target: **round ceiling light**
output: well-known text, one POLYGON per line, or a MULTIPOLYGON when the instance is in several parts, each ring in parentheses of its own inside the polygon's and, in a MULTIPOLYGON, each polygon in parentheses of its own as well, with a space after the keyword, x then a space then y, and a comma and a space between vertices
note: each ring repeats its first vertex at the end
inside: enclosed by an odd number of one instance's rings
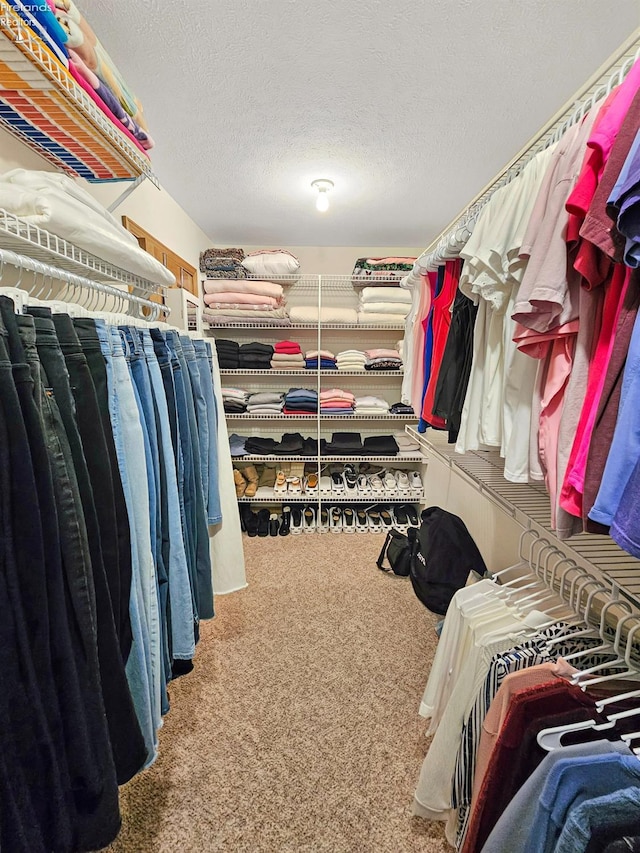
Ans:
POLYGON ((334 187, 334 183, 330 180, 326 179, 316 179, 311 184, 312 187, 318 191, 318 196, 316 200, 316 209, 320 212, 326 212, 329 208, 329 203, 328 192, 334 187))

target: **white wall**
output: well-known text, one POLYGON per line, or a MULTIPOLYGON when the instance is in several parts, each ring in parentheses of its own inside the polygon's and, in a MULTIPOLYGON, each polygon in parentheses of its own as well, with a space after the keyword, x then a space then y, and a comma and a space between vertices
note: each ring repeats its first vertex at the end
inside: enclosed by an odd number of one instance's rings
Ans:
MULTIPOLYGON (((202 230, 165 190, 156 188, 151 182, 145 181, 113 212, 117 217, 125 214, 187 261, 197 268, 200 252, 210 246, 222 245, 213 238, 207 236, 202 230)), ((301 265, 301 272, 307 274, 350 274, 357 258, 366 256, 377 257, 390 255, 416 257, 422 249, 402 247, 372 247, 258 246, 242 245, 246 253, 264 248, 285 248, 299 258, 301 265)), ((53 166, 4 130, 0 128, 0 174, 14 168, 22 168, 55 171, 53 166)), ((94 184, 81 181, 91 194, 107 207, 129 186, 126 182, 94 184)))

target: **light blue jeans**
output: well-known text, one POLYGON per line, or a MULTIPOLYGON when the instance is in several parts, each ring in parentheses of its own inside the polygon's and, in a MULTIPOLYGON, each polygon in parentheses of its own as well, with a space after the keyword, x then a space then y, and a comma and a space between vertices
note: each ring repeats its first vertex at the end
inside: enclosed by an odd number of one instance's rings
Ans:
POLYGON ((203 340, 193 341, 200 377, 202 391, 204 395, 206 404, 206 412, 209 428, 207 503, 208 524, 218 524, 222 521, 222 517, 219 484, 218 451, 218 421, 213 382, 213 371, 211 359, 207 347, 207 343, 203 340))
POLYGON ((202 488, 204 504, 206 509, 208 501, 209 465, 209 423, 207 415, 207 405, 201 385, 200 373, 193 341, 187 336, 180 335, 183 354, 187 365, 192 391, 197 427, 200 465, 198 475, 202 488))
POLYGON ((106 326, 103 321, 96 320, 96 328, 102 351, 106 361, 110 415, 118 463, 129 519, 132 555, 132 577, 130 607, 133 642, 126 668, 126 673, 134 704, 147 749, 147 767, 156 759, 158 746, 157 732, 161 722, 161 657, 158 604, 155 573, 151 544, 150 513, 144 436, 132 381, 124 354, 122 338, 118 329, 106 326))
POLYGON ((168 408, 161 371, 150 334, 147 330, 140 330, 140 335, 148 367, 153 395, 158 414, 158 444, 165 463, 169 533, 169 604, 171 620, 172 658, 190 660, 195 654, 194 617, 191 595, 191 589, 183 535, 175 457, 171 437, 168 408))

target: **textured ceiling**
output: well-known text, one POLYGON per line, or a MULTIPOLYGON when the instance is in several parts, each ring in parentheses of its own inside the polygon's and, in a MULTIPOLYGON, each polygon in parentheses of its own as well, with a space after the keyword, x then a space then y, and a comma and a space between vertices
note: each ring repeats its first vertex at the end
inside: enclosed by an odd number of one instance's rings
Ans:
POLYGON ((143 104, 155 143, 153 166, 164 186, 217 244, 424 246, 624 40, 640 22, 639 0, 428 0, 111 0, 79 0, 80 6, 143 104), (310 182, 323 176, 335 181, 329 214, 316 213, 310 182))

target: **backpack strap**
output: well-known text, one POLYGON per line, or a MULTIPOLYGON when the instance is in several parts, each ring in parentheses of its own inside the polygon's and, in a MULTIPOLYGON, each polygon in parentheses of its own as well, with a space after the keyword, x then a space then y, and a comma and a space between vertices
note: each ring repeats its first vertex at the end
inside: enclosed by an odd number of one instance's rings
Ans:
POLYGON ((385 559, 387 550, 391 540, 391 532, 387 532, 386 538, 379 556, 376 562, 377 567, 381 570, 388 573, 392 571, 391 567, 385 568, 383 564, 385 559))

